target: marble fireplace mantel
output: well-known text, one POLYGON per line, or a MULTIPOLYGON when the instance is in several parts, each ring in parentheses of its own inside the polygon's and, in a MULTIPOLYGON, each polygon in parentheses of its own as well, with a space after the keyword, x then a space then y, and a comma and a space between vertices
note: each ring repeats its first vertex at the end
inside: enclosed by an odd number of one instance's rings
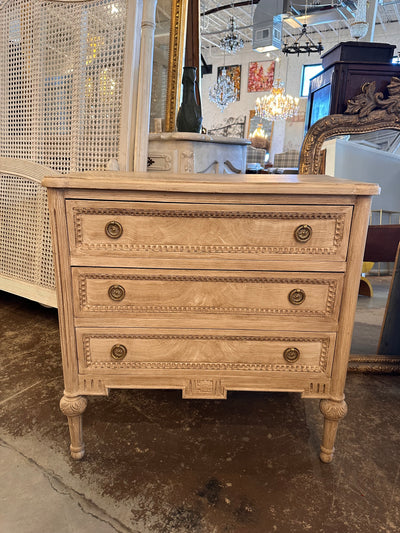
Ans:
POLYGON ((179 173, 189 172, 194 173, 224 173, 228 174, 239 173, 245 173, 247 145, 251 144, 247 139, 217 136, 202 134, 182 132, 149 133, 149 164, 148 169, 152 171, 161 171, 179 173))

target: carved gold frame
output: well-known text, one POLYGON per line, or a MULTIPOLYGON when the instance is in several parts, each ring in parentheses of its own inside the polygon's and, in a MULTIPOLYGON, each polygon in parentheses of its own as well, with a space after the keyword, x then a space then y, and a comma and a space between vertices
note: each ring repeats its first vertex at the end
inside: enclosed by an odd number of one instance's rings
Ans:
MULTIPOLYGON (((344 114, 331 115, 318 120, 308 131, 304 139, 300 155, 299 174, 320 174, 324 156, 321 150, 324 141, 338 135, 357 134, 386 129, 400 130, 400 78, 394 76, 386 87, 387 97, 381 92, 376 92, 376 86, 375 82, 364 84, 361 93, 352 100, 348 100, 348 105, 344 114)), ((367 373, 400 373, 400 354, 396 356, 372 355, 350 355, 348 370, 367 373)))
POLYGON ((170 32, 169 55, 167 95, 167 99, 165 121, 165 130, 171 132, 175 130, 175 121, 180 101, 181 87, 181 77, 183 69, 185 46, 186 25, 187 21, 188 0, 172 0, 171 13, 171 27, 170 32))
POLYGON ((352 100, 349 100, 347 108, 344 114, 330 115, 319 120, 310 127, 304 139, 300 155, 299 174, 319 174, 323 156, 321 150, 322 144, 328 139, 338 135, 357 134, 386 129, 400 130, 400 79, 394 76, 387 86, 388 96, 384 97, 383 92, 375 92, 376 86, 375 82, 367 83, 362 87, 362 92, 352 100))

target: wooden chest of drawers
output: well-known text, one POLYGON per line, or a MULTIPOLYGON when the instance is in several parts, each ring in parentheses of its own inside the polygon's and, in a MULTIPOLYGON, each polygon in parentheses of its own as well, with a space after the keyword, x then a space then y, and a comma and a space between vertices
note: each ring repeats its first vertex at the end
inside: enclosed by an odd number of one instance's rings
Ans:
POLYGON ((65 388, 60 407, 69 420, 72 456, 77 459, 83 457, 82 414, 86 406, 86 395, 107 394, 110 388, 182 388, 184 398, 226 398, 227 390, 296 391, 305 397, 320 398, 325 422, 320 458, 325 462, 331 462, 337 426, 347 409, 343 394, 371 197, 379 192, 378 186, 319 176, 242 175, 238 176, 194 175, 161 176, 155 173, 90 173, 43 180, 48 189, 50 214, 54 244, 65 388))

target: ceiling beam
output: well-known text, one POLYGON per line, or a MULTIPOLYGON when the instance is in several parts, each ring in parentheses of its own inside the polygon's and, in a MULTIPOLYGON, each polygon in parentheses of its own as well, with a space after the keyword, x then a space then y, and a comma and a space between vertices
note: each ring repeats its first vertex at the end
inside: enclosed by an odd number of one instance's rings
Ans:
POLYGON ((220 5, 214 8, 208 10, 200 14, 202 15, 202 16, 211 14, 228 9, 245 6, 255 5, 259 3, 260 0, 242 0, 242 1, 234 3, 222 5, 223 6, 220 5))

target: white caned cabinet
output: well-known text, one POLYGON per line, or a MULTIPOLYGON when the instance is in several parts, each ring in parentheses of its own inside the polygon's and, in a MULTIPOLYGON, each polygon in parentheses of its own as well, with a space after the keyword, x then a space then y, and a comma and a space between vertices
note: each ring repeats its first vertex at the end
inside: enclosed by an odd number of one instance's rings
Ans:
POLYGON ((69 422, 72 458, 79 459, 85 454, 81 419, 87 403, 86 395, 106 395, 111 388, 182 389, 184 398, 226 399, 228 391, 297 391, 305 398, 319 398, 324 425, 320 457, 323 462, 331 462, 338 423, 347 414, 344 389, 371 200, 371 196, 380 193, 377 185, 314 175, 228 175, 90 172, 43 179, 48 193, 56 269, 56 278, 65 389, 60 405, 69 422))

